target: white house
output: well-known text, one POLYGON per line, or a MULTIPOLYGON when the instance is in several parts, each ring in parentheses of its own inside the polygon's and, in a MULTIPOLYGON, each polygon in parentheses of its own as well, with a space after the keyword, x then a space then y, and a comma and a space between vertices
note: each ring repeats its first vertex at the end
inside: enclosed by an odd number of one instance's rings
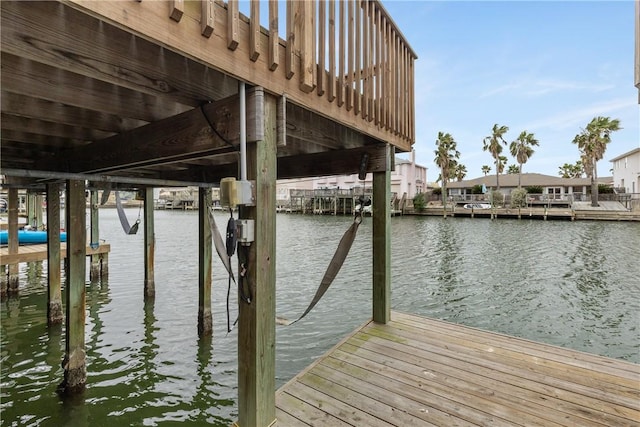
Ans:
POLYGON ((640 184, 640 148, 637 148, 614 158, 610 160, 612 162, 613 178, 613 188, 624 189, 626 193, 636 194, 636 198, 640 198, 640 184))
MULTIPOLYGON (((302 179, 280 180, 277 183, 277 198, 279 203, 289 200, 289 189, 296 189, 296 190, 307 189, 313 190, 320 189, 346 189, 346 190, 364 187, 367 188, 372 188, 373 182, 373 175, 368 173, 364 181, 360 181, 357 174, 349 175, 320 177, 309 179, 302 179)), ((427 175, 427 168, 415 163, 415 150, 412 150, 409 160, 401 159, 396 157, 395 162, 395 170, 391 172, 391 186, 390 191, 397 194, 400 198, 405 192, 408 198, 413 198, 417 193, 426 191, 427 175)))

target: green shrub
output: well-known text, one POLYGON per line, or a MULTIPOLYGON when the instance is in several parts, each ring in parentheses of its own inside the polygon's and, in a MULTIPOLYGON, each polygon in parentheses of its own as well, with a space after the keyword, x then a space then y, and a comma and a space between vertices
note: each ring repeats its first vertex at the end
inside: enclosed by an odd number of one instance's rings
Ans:
POLYGON ((519 208, 526 207, 527 201, 527 190, 523 188, 512 190, 511 195, 511 208, 519 208))
POLYGON ((598 193, 601 194, 610 194, 614 193, 614 191, 612 187, 608 185, 604 184, 598 184, 598 193))
POLYGON ((415 210, 419 212, 420 212, 424 211, 426 204, 425 196, 424 193, 419 193, 414 196, 413 201, 413 205, 415 210))
POLYGON ((492 191, 490 194, 490 200, 492 204, 492 205, 497 206, 503 205, 504 200, 504 196, 502 192, 498 191, 492 191))
POLYGON ((543 192, 543 188, 540 186, 526 186, 528 187, 524 187, 528 194, 542 194, 543 192))
POLYGON ((438 187, 439 188, 435 188, 432 190, 432 194, 437 196, 441 196, 442 194, 442 188, 438 187))
POLYGON ((474 194, 483 194, 482 189, 482 185, 474 185, 471 190, 471 193, 474 194))

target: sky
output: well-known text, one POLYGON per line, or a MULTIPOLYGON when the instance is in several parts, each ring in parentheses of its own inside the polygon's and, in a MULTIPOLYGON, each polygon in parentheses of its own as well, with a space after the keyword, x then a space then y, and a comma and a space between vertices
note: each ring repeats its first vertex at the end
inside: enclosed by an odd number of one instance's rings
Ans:
MULTIPOLYGON (((611 175, 611 159, 640 146, 638 91, 634 86, 634 0, 612 1, 419 1, 383 0, 383 4, 418 57, 415 67, 416 109, 416 162, 428 168, 427 181, 434 182, 440 172, 434 161, 435 141, 439 131, 453 135, 461 154, 460 161, 468 169, 467 179, 481 177, 481 165, 489 165, 495 171, 491 154, 482 150, 484 138, 490 135, 494 123, 510 127, 505 138, 509 144, 524 130, 534 134, 540 143, 522 171, 557 176, 560 165, 579 161, 579 152, 572 140, 596 115, 620 120, 623 130, 613 133, 603 160, 597 164, 599 176, 611 175)), ((516 163, 505 146, 510 165, 516 163)))

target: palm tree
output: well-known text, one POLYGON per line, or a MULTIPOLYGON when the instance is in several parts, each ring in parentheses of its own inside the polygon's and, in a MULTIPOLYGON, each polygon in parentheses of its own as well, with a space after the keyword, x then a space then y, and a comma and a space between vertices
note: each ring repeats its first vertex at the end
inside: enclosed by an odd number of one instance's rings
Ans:
POLYGON ((581 159, 585 172, 591 179, 591 198, 593 207, 599 206, 598 201, 597 161, 602 159, 608 143, 611 142, 610 133, 621 129, 619 120, 608 117, 597 116, 578 134, 574 138, 573 143, 576 143, 581 153, 581 159))
POLYGON ((510 143, 510 151, 512 155, 517 161, 519 165, 518 175, 518 188, 521 188, 521 181, 522 165, 528 161, 528 160, 534 152, 532 146, 539 146, 539 141, 535 138, 533 133, 528 133, 526 130, 521 132, 518 138, 510 143))
MULTIPOLYGON (((506 145, 507 143, 504 138, 504 134, 510 129, 506 126, 499 126, 498 124, 494 124, 491 135, 484 138, 483 143, 483 151, 489 151, 494 159, 494 162, 496 166, 496 185, 498 192, 500 188, 499 183, 499 175, 502 171, 500 167, 500 155, 502 151, 502 145, 506 145)), ((503 164, 502 168, 504 168, 503 164)))
POLYGON ((436 149, 434 152, 436 155, 434 162, 440 167, 441 171, 440 176, 442 180, 442 194, 444 213, 445 219, 446 217, 447 183, 451 177, 453 169, 457 163, 457 159, 461 156, 459 152, 456 148, 456 142, 452 136, 448 133, 439 132, 436 142, 436 149))
POLYGON ((507 169, 507 174, 519 174, 520 169, 518 165, 514 164, 510 165, 509 165, 507 169))
POLYGON ((458 163, 457 163, 454 168, 454 175, 458 182, 462 181, 466 176, 467 174, 467 170, 465 165, 458 163))
POLYGON ((578 160, 575 164, 571 164, 567 163, 559 167, 559 175, 563 178, 581 178, 584 169, 583 166, 582 161, 578 160))
POLYGON ((491 167, 487 165, 483 165, 481 169, 484 176, 491 172, 491 167))
POLYGON ((498 171, 501 175, 503 173, 507 164, 508 160, 506 156, 504 156, 500 155, 498 159, 498 171))

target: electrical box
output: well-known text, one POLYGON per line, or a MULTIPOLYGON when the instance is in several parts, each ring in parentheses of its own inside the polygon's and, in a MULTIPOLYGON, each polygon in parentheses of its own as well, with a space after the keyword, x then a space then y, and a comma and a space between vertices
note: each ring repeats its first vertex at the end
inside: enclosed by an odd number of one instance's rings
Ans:
POLYGON ((239 181, 232 177, 220 179, 220 204, 224 207, 228 207, 232 209, 240 205, 251 206, 255 206, 255 196, 254 192, 255 186, 251 181, 239 181))

